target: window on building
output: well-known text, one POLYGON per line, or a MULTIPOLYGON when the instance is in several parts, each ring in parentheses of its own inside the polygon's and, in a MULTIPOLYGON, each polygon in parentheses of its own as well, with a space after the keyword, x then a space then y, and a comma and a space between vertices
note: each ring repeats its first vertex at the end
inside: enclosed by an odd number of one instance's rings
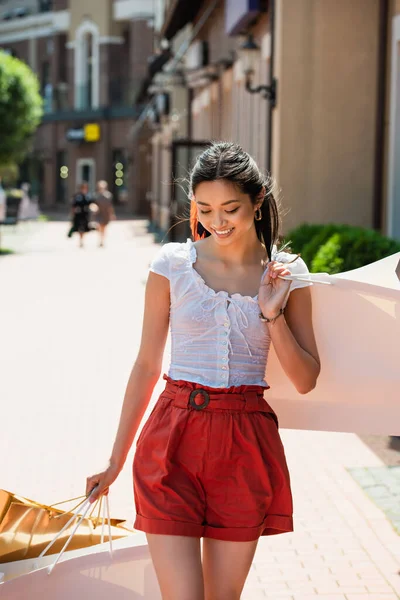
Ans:
POLYGON ((78 185, 84 181, 88 182, 89 186, 89 192, 90 194, 94 193, 95 189, 96 175, 96 162, 94 158, 85 158, 83 159, 78 159, 76 165, 76 184, 78 185))
POLYGON ((53 1, 51 0, 39 0, 39 12, 50 12, 53 8, 53 1))
POLYGON ((60 50, 58 60, 58 80, 62 82, 67 82, 67 56, 65 50, 66 44, 67 46, 68 39, 66 34, 59 34, 59 48, 60 50))
POLYGON ((75 107, 81 110, 89 108, 97 108, 99 104, 99 62, 98 58, 99 52, 99 32, 96 24, 90 21, 84 21, 77 29, 76 37, 75 60, 75 107))
POLYGON ((87 98, 87 107, 92 107, 93 97, 93 45, 94 41, 92 33, 87 33, 85 42, 87 49, 86 56, 87 58, 85 67, 86 71, 86 76, 87 98))
POLYGON ((52 112, 53 106, 53 87, 51 83, 50 65, 50 61, 43 61, 41 67, 41 90, 44 101, 44 112, 47 114, 52 112))
POLYGON ((12 48, 2 48, 2 51, 11 56, 17 58, 18 56, 16 51, 12 48))

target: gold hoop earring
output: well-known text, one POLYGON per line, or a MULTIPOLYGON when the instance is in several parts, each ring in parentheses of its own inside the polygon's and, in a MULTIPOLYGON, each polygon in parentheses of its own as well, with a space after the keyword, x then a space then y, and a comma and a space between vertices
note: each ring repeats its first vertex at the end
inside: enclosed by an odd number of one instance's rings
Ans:
POLYGON ((262 213, 261 208, 258 208, 255 212, 255 217, 254 217, 256 221, 258 221, 262 220, 262 213))

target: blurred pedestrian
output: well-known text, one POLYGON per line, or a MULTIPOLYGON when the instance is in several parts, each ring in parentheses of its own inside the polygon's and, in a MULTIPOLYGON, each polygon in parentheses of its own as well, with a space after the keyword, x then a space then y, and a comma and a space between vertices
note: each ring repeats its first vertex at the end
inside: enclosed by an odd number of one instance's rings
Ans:
POLYGON ((100 236, 100 241, 99 246, 104 247, 105 232, 106 228, 110 221, 115 219, 115 215, 113 207, 113 195, 109 192, 107 183, 104 179, 97 182, 96 195, 94 201, 98 208, 96 214, 96 218, 98 225, 98 229, 100 236))
POLYGON ((91 230, 89 226, 90 208, 89 208, 91 201, 88 194, 88 183, 84 181, 78 187, 78 192, 74 195, 71 208, 72 224, 68 234, 68 238, 72 236, 74 232, 78 232, 80 239, 80 247, 83 247, 83 242, 84 234, 91 230))
POLYGON ((29 194, 30 189, 30 185, 27 181, 21 184, 22 199, 19 206, 18 215, 18 221, 27 221, 30 217, 30 208, 31 204, 29 194))

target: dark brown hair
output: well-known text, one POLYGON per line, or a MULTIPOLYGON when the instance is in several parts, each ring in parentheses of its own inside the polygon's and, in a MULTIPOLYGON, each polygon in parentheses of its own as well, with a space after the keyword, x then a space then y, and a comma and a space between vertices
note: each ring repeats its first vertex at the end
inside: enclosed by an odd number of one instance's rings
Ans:
MULTIPOLYGON (((266 193, 261 208, 262 220, 255 220, 255 226, 258 237, 265 247, 270 261, 272 256, 272 247, 277 243, 279 235, 280 221, 278 206, 272 192, 273 183, 270 176, 265 177, 260 170, 253 158, 238 145, 230 142, 216 142, 206 149, 197 159, 190 176, 190 197, 194 196, 197 186, 201 183, 207 181, 214 181, 223 179, 229 181, 238 187, 241 192, 250 196, 251 201, 255 204, 264 187, 266 193)), ((211 235, 201 224, 198 220, 196 203, 192 198, 190 214, 190 222, 193 238, 198 239, 211 235)))

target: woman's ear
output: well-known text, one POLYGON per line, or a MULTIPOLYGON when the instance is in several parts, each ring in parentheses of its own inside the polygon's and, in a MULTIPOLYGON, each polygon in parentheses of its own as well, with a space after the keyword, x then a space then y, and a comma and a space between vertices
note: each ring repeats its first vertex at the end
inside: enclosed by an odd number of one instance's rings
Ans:
POLYGON ((266 194, 266 190, 264 186, 263 186, 260 192, 257 194, 255 203, 256 209, 261 208, 262 205, 264 201, 266 194))

